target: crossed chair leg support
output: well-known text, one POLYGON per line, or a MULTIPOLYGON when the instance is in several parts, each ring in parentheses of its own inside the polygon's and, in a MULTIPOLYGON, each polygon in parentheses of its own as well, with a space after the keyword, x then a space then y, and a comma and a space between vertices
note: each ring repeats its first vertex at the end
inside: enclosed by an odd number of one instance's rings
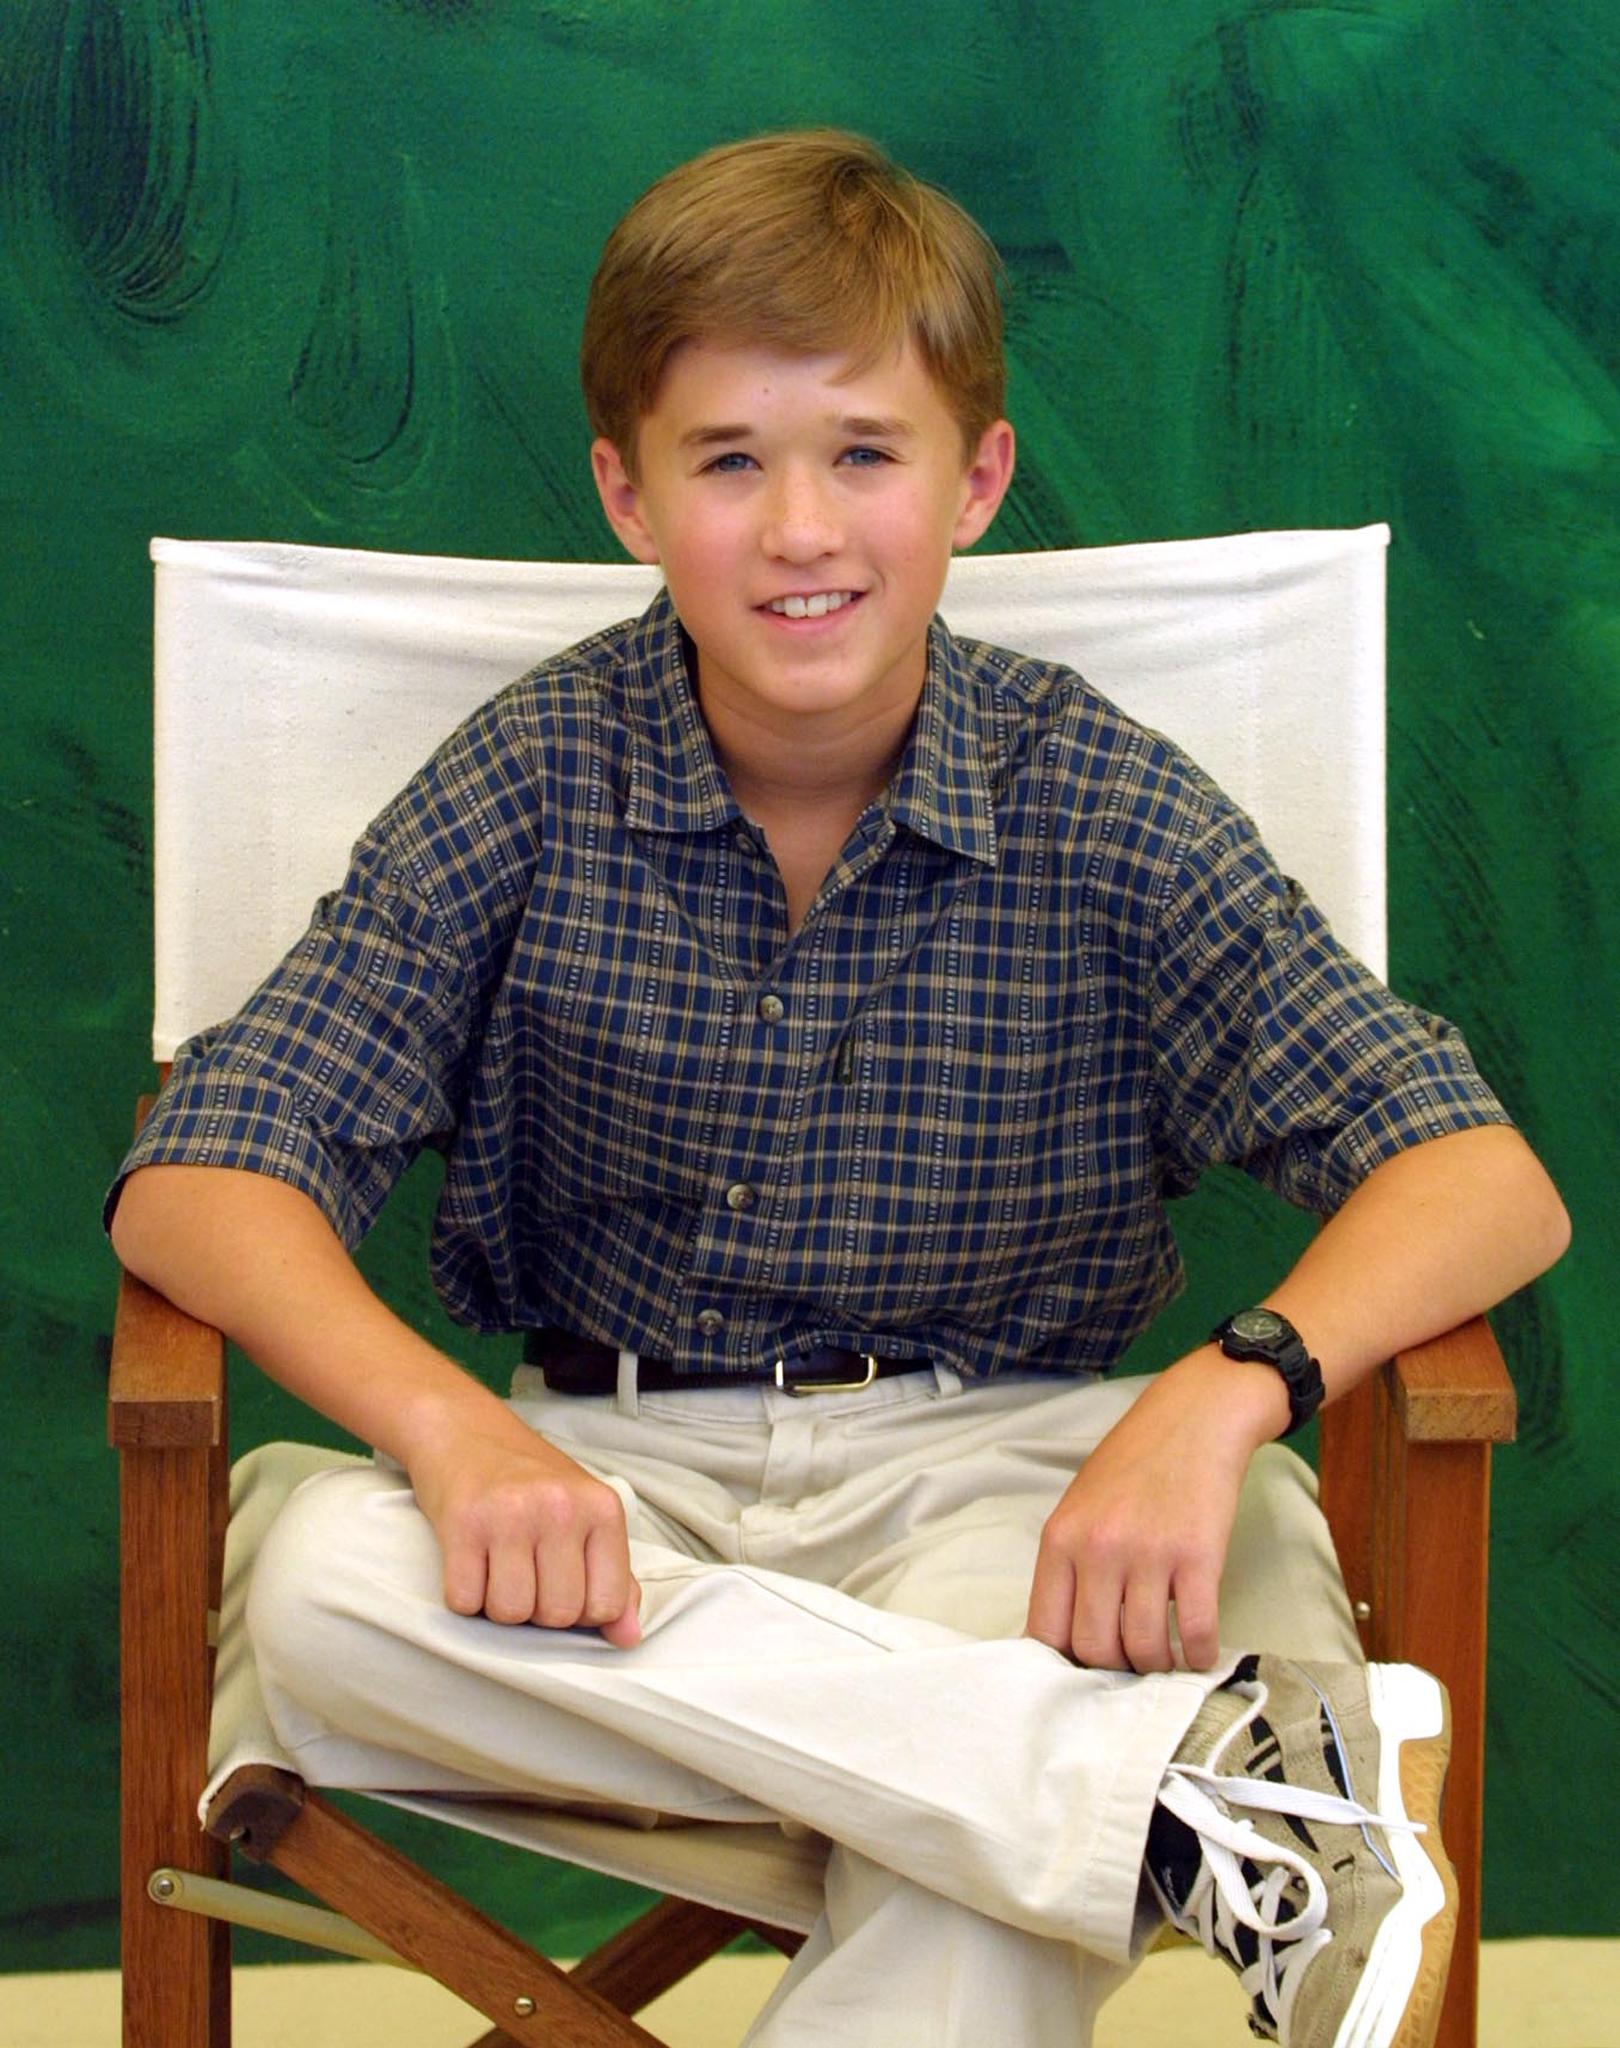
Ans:
POLYGON ((486 1917, 424 1871, 308 1790, 296 1775, 264 1766, 245 1766, 228 1779, 208 1809, 207 1834, 273 1866, 361 1926, 398 1957, 436 1979, 495 2023, 471 2048, 659 2048, 657 2041, 630 2017, 747 1929, 791 1956, 803 1941, 796 1933, 685 1901, 665 1900, 569 1971, 564 1971, 486 1917))

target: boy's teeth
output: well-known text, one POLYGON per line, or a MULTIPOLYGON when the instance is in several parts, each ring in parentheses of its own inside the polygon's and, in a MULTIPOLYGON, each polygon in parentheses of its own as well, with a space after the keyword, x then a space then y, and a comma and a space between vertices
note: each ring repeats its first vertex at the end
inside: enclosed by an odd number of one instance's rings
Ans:
POLYGON ((808 596, 793 595, 770 601, 768 609, 791 618, 819 617, 839 608, 848 601, 851 594, 846 592, 823 592, 808 596))

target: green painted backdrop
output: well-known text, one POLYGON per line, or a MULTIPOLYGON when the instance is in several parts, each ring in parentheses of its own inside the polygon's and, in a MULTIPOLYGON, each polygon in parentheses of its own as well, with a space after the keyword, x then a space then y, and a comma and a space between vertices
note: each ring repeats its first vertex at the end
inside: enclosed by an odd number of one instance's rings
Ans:
MULTIPOLYGON (((1156 0, 888 0, 833 9, 790 0, 348 0, 9 0, 0 13, 0 586, 3 590, 4 1225, 0 1255, 7 1403, 2 1581, 11 1787, 0 1832, 1 1966, 45 1967, 111 1960, 114 1922, 114 1480, 99 1413, 113 1277, 94 1217, 143 1075, 148 995, 148 534, 272 537, 470 554, 606 555, 571 362, 583 290, 604 230, 654 174, 718 138, 819 118, 863 128, 959 196, 994 233, 1010 265, 1012 396, 1024 463, 994 544, 1019 548, 1387 518, 1393 523, 1391 801, 1395 979, 1454 1013, 1569 1194, 1578 1249, 1552 1279, 1500 1317, 1524 1399, 1522 1444, 1498 1464, 1487 1913, 1494 1932, 1620 1928, 1611 1868, 1619 1691, 1613 1333, 1617 810, 1620 12, 1605 0, 1156 0)), ((479 1869, 485 1893, 566 1943, 599 1899, 583 1881, 511 1905, 513 1879, 479 1869)), ((405 1213, 388 1226, 372 1262, 417 1314, 428 1314, 405 1213)), ((239 1419, 280 1428, 274 1402, 242 1377, 239 1419)), ((1190 1315, 1232 1292, 1212 1273, 1190 1315)))

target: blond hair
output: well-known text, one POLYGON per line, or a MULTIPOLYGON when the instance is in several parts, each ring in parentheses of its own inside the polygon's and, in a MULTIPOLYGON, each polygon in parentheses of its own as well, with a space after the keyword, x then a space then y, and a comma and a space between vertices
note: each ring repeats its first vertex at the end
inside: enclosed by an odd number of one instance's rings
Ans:
POLYGON ((900 169, 864 138, 828 128, 767 135, 711 150, 666 174, 636 201, 605 244, 587 299, 581 359, 585 403, 593 432, 612 442, 633 476, 638 423, 652 408, 672 353, 684 342, 766 347, 794 354, 840 353, 861 370, 910 339, 962 430, 965 460, 1005 407, 998 258, 984 233, 954 201, 900 169))

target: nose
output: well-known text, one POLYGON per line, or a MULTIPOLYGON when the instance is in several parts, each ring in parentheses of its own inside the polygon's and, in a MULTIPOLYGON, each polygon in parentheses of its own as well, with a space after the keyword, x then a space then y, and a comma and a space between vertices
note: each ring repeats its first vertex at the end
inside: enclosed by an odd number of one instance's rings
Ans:
POLYGON ((777 471, 767 502, 761 542, 768 555, 783 561, 805 564, 838 551, 842 544, 842 531, 829 482, 807 468, 789 464, 777 471))

